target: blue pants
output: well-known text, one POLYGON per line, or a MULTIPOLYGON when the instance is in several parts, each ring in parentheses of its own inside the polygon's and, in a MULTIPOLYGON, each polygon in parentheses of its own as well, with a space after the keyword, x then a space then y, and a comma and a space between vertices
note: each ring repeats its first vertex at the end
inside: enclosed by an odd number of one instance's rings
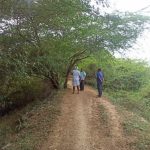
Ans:
POLYGON ((101 97, 102 95, 102 82, 97 82, 98 95, 101 97))

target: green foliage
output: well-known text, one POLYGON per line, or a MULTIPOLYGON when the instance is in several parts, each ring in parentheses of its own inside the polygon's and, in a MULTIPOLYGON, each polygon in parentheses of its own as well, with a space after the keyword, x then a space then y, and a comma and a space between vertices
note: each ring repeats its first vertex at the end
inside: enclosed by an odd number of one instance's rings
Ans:
POLYGON ((1 94, 0 101, 0 115, 4 115, 6 110, 6 112, 7 112, 16 108, 17 107, 23 106, 32 101, 36 99, 39 99, 43 93, 42 94, 45 84, 44 86, 44 82, 40 79, 34 77, 30 77, 26 76, 28 77, 16 77, 10 80, 9 80, 8 84, 1 85, 0 88, 0 96, 1 94))
POLYGON ((150 112, 150 91, 149 93, 150 86, 150 82, 149 78, 150 74, 150 69, 148 65, 144 62, 136 61, 137 60, 123 59, 118 59, 114 58, 111 54, 106 51, 103 51, 103 53, 95 53, 92 57, 88 58, 83 62, 80 63, 79 67, 84 69, 87 73, 86 83, 95 87, 96 89, 96 83, 95 74, 98 68, 102 68, 104 75, 105 80, 104 81, 104 90, 110 97, 114 103, 125 107, 127 109, 134 112, 147 119, 150 120, 149 114, 150 112))
POLYGON ((114 63, 112 70, 113 75, 112 73, 111 79, 108 79, 106 84, 108 83, 108 86, 106 85, 108 89, 110 88, 111 89, 115 91, 120 90, 128 90, 126 91, 135 90, 139 90, 143 84, 147 82, 148 76, 149 75, 148 68, 144 66, 145 64, 141 62, 137 62, 132 60, 116 60, 114 63))
MULTIPOLYGON (((0 94, 3 100, 12 92, 19 88, 30 95, 30 91, 34 91, 29 83, 26 82, 24 87, 21 85, 25 83, 19 82, 23 77, 25 81, 28 77, 31 79, 33 75, 43 79, 48 79, 52 84, 54 88, 59 88, 64 84, 65 86, 69 73, 74 65, 86 58, 89 57, 99 63, 94 68, 91 61, 91 66, 87 67, 87 72, 90 72, 90 68, 94 70, 97 66, 101 65, 104 69, 106 79, 110 71, 109 68, 113 66, 108 59, 114 60, 110 53, 117 51, 121 48, 125 49, 130 47, 143 30, 145 23, 149 21, 149 17, 140 16, 133 14, 127 14, 119 13, 107 14, 96 11, 90 4, 90 0, 42 0, 38 1, 16 0, 6 0, 0 2, 1 10, 1 21, 0 25, 1 29, 0 34, 0 42, 2 43, 0 47, 0 77, 1 89, 0 94)), ((96 0, 102 5, 107 4, 107 1, 103 0, 96 0)), ((93 73, 88 75, 94 78, 94 73, 93 73)), ((137 82, 136 79, 133 83, 137 82)), ((107 82, 113 82, 112 80, 107 82)), ((122 86, 125 83, 121 83, 122 86)), ((136 87, 140 86, 140 84, 136 87)), ((132 85, 128 85, 128 87, 132 85)))
POLYGON ((132 113, 132 115, 128 112, 120 110, 120 111, 125 113, 124 115, 123 113, 124 118, 123 125, 124 132, 126 135, 127 136, 133 136, 137 138, 137 140, 132 143, 131 141, 130 145, 131 149, 142 150, 149 150, 150 148, 150 125, 148 121, 143 118, 140 117, 136 114, 132 113))

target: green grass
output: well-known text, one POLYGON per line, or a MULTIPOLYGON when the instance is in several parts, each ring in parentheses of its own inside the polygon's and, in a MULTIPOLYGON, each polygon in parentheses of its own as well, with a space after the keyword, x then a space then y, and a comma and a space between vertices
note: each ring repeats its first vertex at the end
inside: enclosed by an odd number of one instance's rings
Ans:
POLYGON ((106 125, 108 124, 108 120, 107 111, 106 111, 104 106, 103 105, 99 105, 100 116, 100 120, 106 125))
POLYGON ((132 112, 144 118, 149 121, 150 121, 150 99, 148 98, 144 98, 141 94, 140 92, 134 92, 130 91, 132 92, 123 91, 119 90, 121 91, 114 92, 110 92, 106 94, 107 98, 108 96, 110 100, 116 105, 122 106, 127 110, 132 112))
POLYGON ((108 127, 109 123, 108 122, 109 120, 107 112, 104 106, 100 104, 98 107, 99 109, 99 118, 100 126, 100 130, 102 130, 103 137, 104 136, 109 137, 111 135, 110 132, 110 128, 108 127))
POLYGON ((132 150, 134 148, 136 150, 149 150, 150 148, 150 123, 142 118, 136 115, 137 114, 132 114, 131 117, 128 113, 125 113, 121 115, 125 118, 124 119, 122 126, 123 125, 124 132, 127 137, 129 136, 132 137, 136 137, 136 140, 132 143, 130 145, 132 150))
MULTIPOLYGON (((105 89, 103 93, 104 96, 109 98, 116 107, 118 110, 120 115, 123 119, 122 125, 123 127, 124 134, 127 138, 130 137, 134 140, 129 144, 131 149, 136 150, 150 150, 150 95, 149 88, 144 88, 138 91, 124 91, 122 90, 116 91, 105 89)), ((108 121, 107 115, 105 109, 101 104, 100 107, 100 118, 105 125, 107 125, 107 119, 108 121)), ((95 87, 95 81, 90 80, 87 83, 92 86, 95 87)))
POLYGON ((116 91, 118 92, 113 92, 105 93, 109 98, 117 107, 120 113, 120 115, 124 118, 123 121, 123 127, 125 135, 128 137, 128 136, 135 137, 136 140, 130 144, 131 148, 131 149, 140 150, 150 150, 150 104, 150 100, 147 96, 147 98, 144 98, 143 93, 139 91, 138 92, 116 91))
MULTIPOLYGON (((136 139, 130 143, 130 148, 136 150, 150 150, 150 104, 149 91, 142 90, 140 91, 125 91, 121 90, 117 91, 111 91, 107 89, 105 89, 103 93, 103 95, 109 98, 115 106, 117 106, 119 113, 123 118, 123 122, 122 124, 125 136, 128 138, 128 137, 132 137, 136 139)), ((107 123, 107 119, 108 121, 107 115, 105 109, 101 104, 100 106, 100 118, 104 123, 106 127, 107 123)), ((89 81, 88 84, 94 87, 96 87, 94 82, 93 81, 89 81)))

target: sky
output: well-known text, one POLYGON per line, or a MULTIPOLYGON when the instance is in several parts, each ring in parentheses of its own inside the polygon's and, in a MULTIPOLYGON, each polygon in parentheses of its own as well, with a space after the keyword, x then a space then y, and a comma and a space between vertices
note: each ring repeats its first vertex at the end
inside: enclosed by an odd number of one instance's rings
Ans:
MULTIPOLYGON (((144 15, 149 15, 150 17, 150 0, 108 0, 110 4, 110 6, 107 11, 110 12, 116 10, 118 10, 124 12, 126 11, 131 12, 137 12, 137 11, 144 15), (147 8, 146 9, 142 10, 143 8, 147 8)), ((145 31, 141 37, 137 39, 137 43, 133 45, 133 48, 132 48, 128 51, 125 53, 121 55, 117 53, 117 54, 114 55, 117 57, 126 57, 134 59, 139 59, 144 60, 150 63, 150 31, 145 31)), ((94 1, 96 0, 92 0, 93 5, 94 3, 94 1)))
MULTIPOLYGON (((109 0, 110 4, 113 10, 114 9, 115 9, 123 11, 127 11, 134 12, 146 7, 149 5, 150 5, 150 0, 109 0)), ((150 11, 150 8, 149 9, 150 11)))

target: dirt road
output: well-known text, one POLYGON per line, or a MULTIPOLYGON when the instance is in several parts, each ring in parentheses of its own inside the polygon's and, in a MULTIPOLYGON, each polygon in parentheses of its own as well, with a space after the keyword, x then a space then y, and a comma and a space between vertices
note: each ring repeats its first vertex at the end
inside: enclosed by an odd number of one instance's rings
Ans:
POLYGON ((104 98, 97 98, 96 96, 97 94, 95 90, 90 87, 86 86, 84 92, 80 92, 80 94, 72 94, 71 85, 63 97, 61 109, 61 115, 53 128, 53 130, 50 134, 47 140, 40 149, 43 150, 129 150, 126 138, 124 138, 122 128, 120 122, 120 118, 115 108, 109 101, 104 98), (105 113, 107 117, 106 116, 107 121, 104 123, 100 116, 102 116, 100 108, 104 108, 105 113))

